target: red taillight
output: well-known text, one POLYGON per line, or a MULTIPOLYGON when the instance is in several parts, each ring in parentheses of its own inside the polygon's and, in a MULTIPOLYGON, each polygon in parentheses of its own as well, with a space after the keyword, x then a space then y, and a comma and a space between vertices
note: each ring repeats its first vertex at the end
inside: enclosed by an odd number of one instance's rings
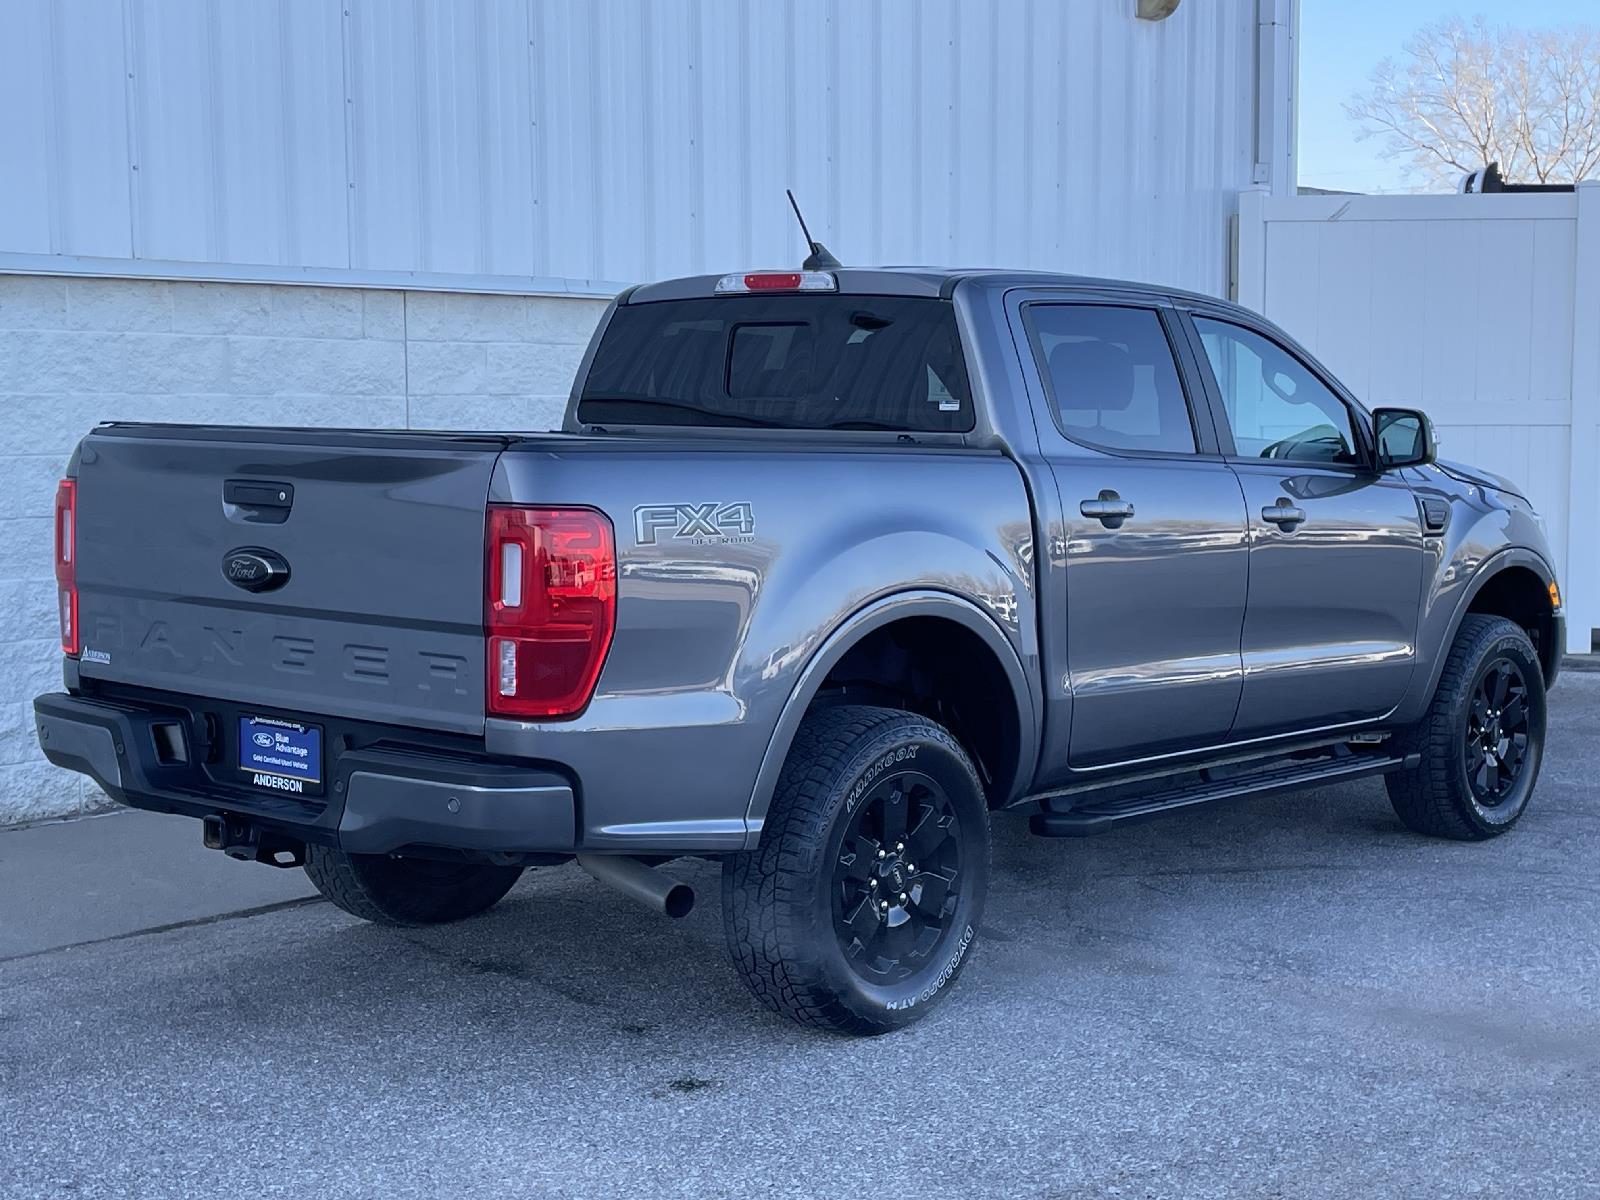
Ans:
POLYGON ((55 575, 58 585, 58 602, 60 642, 63 653, 70 656, 79 655, 80 645, 76 575, 77 556, 76 547, 76 485, 73 479, 59 481, 55 499, 54 522, 55 575))
POLYGON ((615 623, 616 563, 612 526, 604 514, 591 509, 553 509, 490 505, 487 520, 485 619, 487 650, 487 708, 491 715, 554 718, 577 716, 591 698, 612 639, 615 623))

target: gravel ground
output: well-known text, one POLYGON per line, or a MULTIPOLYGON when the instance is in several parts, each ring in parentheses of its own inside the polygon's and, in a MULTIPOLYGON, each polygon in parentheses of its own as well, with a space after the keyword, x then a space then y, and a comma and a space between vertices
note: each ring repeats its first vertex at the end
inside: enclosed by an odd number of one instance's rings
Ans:
MULTIPOLYGON (((1483 846, 1431 842, 1403 832, 1374 781, 1200 811, 1078 843, 1030 839, 1020 817, 998 822, 994 888, 976 956, 949 1002, 921 1026, 878 1041, 850 1041, 803 1032, 755 1007, 723 958, 714 866, 680 863, 704 901, 689 919, 673 924, 600 887, 573 867, 531 873, 490 915, 441 930, 396 932, 366 926, 321 903, 294 900, 93 941, 56 917, 50 947, 0 959, 0 1196, 712 1196, 889 1194, 903 1197, 1594 1196, 1600 1193, 1600 858, 1600 675, 1569 674, 1552 697, 1552 745, 1531 811, 1513 835, 1483 846)), ((142 866, 108 854, 100 883, 142 866)))

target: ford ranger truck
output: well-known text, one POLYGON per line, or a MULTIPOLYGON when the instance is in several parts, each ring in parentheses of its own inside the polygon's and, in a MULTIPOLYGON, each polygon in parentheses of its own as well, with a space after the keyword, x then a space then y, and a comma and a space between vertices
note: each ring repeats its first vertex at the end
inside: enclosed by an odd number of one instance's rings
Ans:
POLYGON ((662 865, 688 855, 722 862, 721 909, 732 962, 761 1003, 804 1024, 860 1035, 912 1023, 949 992, 981 934, 993 819, 1024 811, 1039 836, 1074 837, 1213 801, 1381 775, 1403 826, 1440 839, 1488 840, 1518 822, 1538 777, 1564 616, 1543 525, 1516 484, 1441 461, 1423 413, 1364 406, 1301 347, 1255 313, 1206 297, 1114 281, 1017 272, 845 269, 742 273, 640 285, 609 306, 581 363, 561 433, 446 433, 105 423, 83 438, 57 495, 56 558, 66 688, 34 702, 43 752, 126 805, 198 818, 206 843, 237 858, 303 869, 328 900, 360 918, 399 925, 461 920, 494 905, 525 869, 567 862, 673 916, 694 898, 662 865))

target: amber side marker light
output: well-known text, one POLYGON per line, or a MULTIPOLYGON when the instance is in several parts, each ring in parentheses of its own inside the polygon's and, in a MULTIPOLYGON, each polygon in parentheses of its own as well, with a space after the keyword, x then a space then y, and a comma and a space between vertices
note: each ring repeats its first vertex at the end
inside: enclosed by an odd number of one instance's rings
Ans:
POLYGON ((1553 610, 1560 609, 1562 604, 1561 595, 1557 583, 1552 579, 1548 586, 1548 591, 1551 604, 1553 610))

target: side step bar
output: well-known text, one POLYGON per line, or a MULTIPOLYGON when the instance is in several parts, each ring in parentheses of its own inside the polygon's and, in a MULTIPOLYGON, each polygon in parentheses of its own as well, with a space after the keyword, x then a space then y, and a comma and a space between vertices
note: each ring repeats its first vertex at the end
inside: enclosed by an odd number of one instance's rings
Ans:
POLYGON ((1085 803, 1064 812, 1041 811, 1029 820, 1032 833, 1046 837, 1081 837, 1102 833, 1115 826, 1223 799, 1271 794, 1417 767, 1421 755, 1389 756, 1362 753, 1346 755, 1329 760, 1291 762, 1271 768, 1139 795, 1128 795, 1085 803))

